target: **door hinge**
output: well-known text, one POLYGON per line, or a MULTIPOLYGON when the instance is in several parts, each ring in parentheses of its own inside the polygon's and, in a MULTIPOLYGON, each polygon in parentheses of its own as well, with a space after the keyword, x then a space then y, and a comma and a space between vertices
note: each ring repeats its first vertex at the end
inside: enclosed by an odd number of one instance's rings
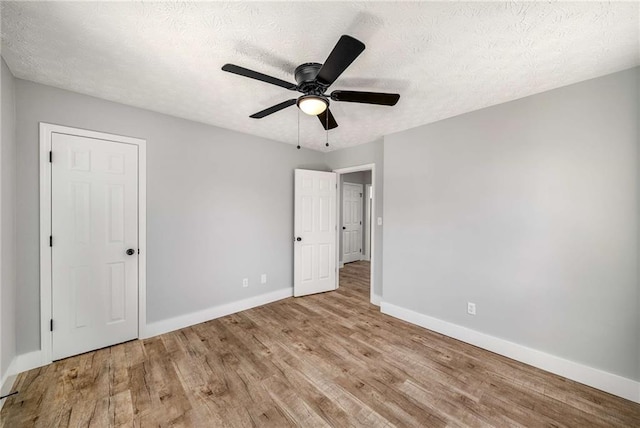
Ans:
POLYGON ((364 196, 363 195, 363 193, 359 193, 360 197, 364 196))
POLYGON ((52 163, 52 151, 49 151, 49 162, 52 163))
POLYGON ((362 221, 360 221, 359 224, 362 225, 362 221))
POLYGON ((50 235, 50 239, 49 242, 51 248, 52 246, 52 241, 53 243, 52 239, 52 235, 50 235))
POLYGON ((362 253, 362 249, 360 249, 359 252, 362 253))
POLYGON ((50 330, 52 333, 53 329, 53 319, 50 319, 50 330))

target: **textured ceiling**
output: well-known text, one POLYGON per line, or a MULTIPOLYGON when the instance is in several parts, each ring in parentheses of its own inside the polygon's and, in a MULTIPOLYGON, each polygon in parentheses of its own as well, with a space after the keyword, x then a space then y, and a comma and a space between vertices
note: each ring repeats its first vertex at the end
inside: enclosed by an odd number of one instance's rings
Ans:
MULTIPOLYGON (((486 2, 464 3, 423 2, 365 3, 341 2, 192 2, 164 3, 110 2, 2 2, 2 55, 16 77, 296 145, 298 110, 294 106, 258 121, 247 116, 291 97, 292 91, 221 71, 221 66, 229 61, 294 83, 293 68, 304 62, 323 62, 342 33, 351 35, 363 41, 367 48, 330 89, 368 90, 401 93, 401 99, 395 107, 333 102, 331 108, 340 126, 328 134, 333 149, 369 142, 387 134, 639 65, 639 3, 550 3, 486 2)), ((300 137, 302 146, 324 150, 325 133, 316 118, 300 114, 300 137)))

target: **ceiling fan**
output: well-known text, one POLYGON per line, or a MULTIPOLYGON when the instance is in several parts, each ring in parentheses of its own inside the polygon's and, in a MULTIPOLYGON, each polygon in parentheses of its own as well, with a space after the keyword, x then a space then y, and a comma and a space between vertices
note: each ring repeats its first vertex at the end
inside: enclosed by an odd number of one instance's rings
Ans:
POLYGON ((296 67, 294 75, 297 84, 292 83, 232 64, 224 64, 222 70, 282 87, 289 90, 304 93, 300 97, 290 99, 251 115, 251 118, 260 119, 296 104, 306 114, 317 116, 326 130, 335 129, 338 125, 329 108, 330 100, 340 102, 350 102, 392 106, 396 104, 400 98, 400 94, 356 91, 334 90, 329 95, 325 94, 327 90, 345 70, 365 49, 365 45, 357 39, 347 35, 342 35, 324 64, 316 63, 305 63, 296 67))

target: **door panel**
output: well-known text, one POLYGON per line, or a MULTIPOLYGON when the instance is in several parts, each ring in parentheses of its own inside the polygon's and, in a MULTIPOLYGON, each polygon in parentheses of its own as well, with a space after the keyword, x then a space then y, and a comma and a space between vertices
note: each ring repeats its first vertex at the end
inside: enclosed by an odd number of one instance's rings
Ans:
POLYGON ((343 248, 342 261, 345 263, 361 260, 362 248, 362 211, 363 189, 362 184, 343 183, 342 201, 343 221, 343 228, 342 232, 343 242, 343 248))
POLYGON ((54 324, 53 335, 53 360, 59 359, 133 339, 138 336, 138 267, 137 252, 132 255, 125 254, 128 248, 138 249, 138 146, 71 135, 53 133, 52 138, 53 157, 51 181, 52 191, 52 311, 54 324))
POLYGON ((336 175, 333 173, 303 170, 295 170, 295 185, 294 206, 295 210, 294 231, 296 240, 294 242, 294 296, 300 296, 337 289, 335 266, 336 217, 335 199, 336 195, 336 175))

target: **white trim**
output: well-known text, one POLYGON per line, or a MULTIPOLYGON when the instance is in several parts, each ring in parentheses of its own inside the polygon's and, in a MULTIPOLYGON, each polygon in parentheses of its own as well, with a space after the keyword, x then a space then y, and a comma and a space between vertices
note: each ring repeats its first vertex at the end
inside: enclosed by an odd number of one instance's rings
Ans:
POLYGON ((138 337, 144 337, 146 330, 146 140, 135 138, 40 122, 40 164, 39 169, 40 181, 40 320, 41 352, 37 351, 43 365, 52 362, 52 335, 49 330, 49 321, 52 317, 51 280, 51 248, 49 244, 49 238, 51 234, 51 165, 49 161, 53 133, 67 134, 134 145, 138 146, 138 227, 138 247, 140 251, 138 259, 139 270, 138 287, 138 337))
POLYGON ((377 294, 373 294, 371 299, 371 303, 377 306, 381 306, 382 300, 382 296, 377 294))
POLYGON ((16 356, 15 363, 12 373, 16 375, 23 372, 36 368, 41 367, 47 364, 43 362, 43 353, 41 350, 37 350, 16 356))
POLYGON ((40 328, 41 344, 40 348, 43 352, 43 363, 52 362, 52 351, 51 334, 47 334, 49 327, 48 323, 51 318, 51 279, 52 274, 51 269, 51 252, 47 242, 51 233, 51 166, 48 160, 48 154, 51 149, 51 135, 54 129, 50 129, 48 124, 40 123, 40 154, 39 177, 40 211, 39 209, 40 221, 40 328))
POLYGON ((499 338, 448 322, 385 302, 381 303, 381 312, 386 314, 465 342, 530 365, 604 391, 632 401, 640 403, 640 382, 594 368, 499 338))
MULTIPOLYGON (((6 376, 5 382, 3 383, 2 384, 2 388, 0 388, 0 395, 8 395, 14 387, 15 381, 17 379, 17 375, 6 376)), ((1 411, 3 407, 5 402, 7 401, 8 397, 7 398, 1 399, 0 400, 0 411, 1 411)))
POLYGON ((146 280, 147 280, 146 269, 147 264, 146 253, 146 245, 147 241, 146 236, 147 215, 146 206, 146 179, 147 175, 146 170, 146 140, 138 140, 143 143, 138 145, 138 221, 138 249, 139 247, 138 261, 138 337, 145 337, 147 325, 146 280))
POLYGON ((365 205, 364 220, 364 243, 363 260, 367 261, 371 261, 371 251, 370 247, 371 241, 372 219, 371 214, 372 200, 370 196, 371 194, 372 184, 364 184, 364 196, 366 201, 365 205))
MULTIPOLYGON (((16 364, 17 357, 14 357, 7 369, 0 379, 0 395, 6 395, 10 393, 13 388, 17 375, 14 371, 14 368, 16 364)), ((0 410, 2 410, 4 403, 7 399, 0 400, 0 410)))
MULTIPOLYGON (((340 176, 347 173, 365 171, 371 170, 372 199, 371 202, 371 215, 372 219, 376 219, 376 195, 379 184, 376 181, 376 165, 374 163, 336 169, 332 171, 337 174, 337 183, 340 183, 340 176)), ((372 226, 371 233, 370 280, 370 302, 374 304, 374 300, 375 244, 377 233, 377 228, 372 226)), ((336 205, 337 214, 339 217, 341 206, 342 191, 341 186, 337 186, 339 190, 336 196, 336 205)), ((340 256, 339 245, 336 245, 336 266, 344 267, 340 260, 340 256)), ((336 226, 336 236, 339 243, 340 238, 340 230, 336 226)), ((336 280, 339 285, 339 269, 336 269, 336 280)))
MULTIPOLYGON (((140 335, 140 340, 176 330, 260 306, 293 296, 293 288, 285 288, 238 301, 220 305, 196 312, 148 324, 145 329, 146 335, 140 335)), ((18 374, 29 370, 47 365, 51 363, 45 356, 45 350, 38 350, 16 356, 10 364, 0 383, 0 390, 3 395, 11 390, 18 374)), ((2 400, 1 406, 6 400, 2 400)))
MULTIPOLYGON (((44 360, 42 351, 38 350, 16 356, 11 362, 0 384, 0 395, 5 395, 9 393, 14 386, 16 380, 18 375, 23 372, 46 365, 44 360)), ((6 399, 0 401, 0 411, 1 409, 6 399)))
POLYGON ((147 324, 146 334, 143 338, 147 338, 173 331, 180 329, 249 309, 294 296, 293 295, 293 288, 285 288, 245 299, 212 307, 206 309, 172 318, 147 324))

